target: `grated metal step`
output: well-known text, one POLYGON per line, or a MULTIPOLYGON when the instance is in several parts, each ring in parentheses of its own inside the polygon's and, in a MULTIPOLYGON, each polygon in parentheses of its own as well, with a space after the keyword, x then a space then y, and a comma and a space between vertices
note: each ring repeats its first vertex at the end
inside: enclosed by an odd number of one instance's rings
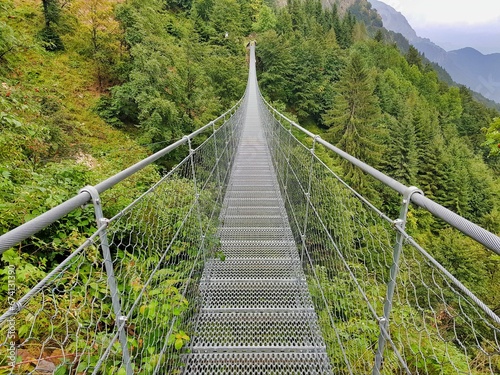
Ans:
POLYGON ((251 199, 272 199, 276 200, 278 197, 277 193, 275 189, 270 190, 246 191, 241 191, 232 189, 226 193, 226 198, 230 198, 251 199))
POLYGON ((232 191, 237 191, 241 192, 246 191, 252 192, 253 191, 275 191, 276 188, 275 188, 274 184, 270 183, 269 184, 263 185, 255 185, 251 184, 243 185, 232 185, 231 190, 232 191))
POLYGON ((238 206, 226 207, 221 211, 222 217, 228 216, 241 215, 243 216, 246 215, 259 215, 257 216, 270 215, 274 216, 276 215, 280 215, 284 213, 284 207, 277 205, 273 207, 251 206, 238 206))
POLYGON ((330 375, 332 374, 326 353, 212 353, 210 354, 193 354, 189 356, 186 366, 186 372, 193 375, 206 375, 210 374, 225 375, 248 375, 252 374, 261 375, 330 375))
POLYGON ((233 311, 265 311, 274 310, 278 311, 313 310, 312 301, 306 284, 301 282, 278 281, 268 282, 228 282, 212 281, 208 283, 200 283, 199 288, 202 302, 201 309, 203 311, 213 310, 230 312, 233 311))
POLYGON ((246 186, 251 185, 256 187, 263 186, 269 186, 273 184, 273 180, 267 180, 259 181, 254 179, 253 181, 251 180, 244 180, 232 181, 229 183, 228 192, 231 188, 235 187, 246 186))
POLYGON ((227 259, 223 261, 214 259, 207 262, 202 277, 201 282, 234 280, 232 281, 269 281, 273 280, 290 281, 305 280, 305 276, 302 270, 299 259, 286 259, 282 260, 264 259, 227 259))
POLYGON ((220 246, 220 250, 227 259, 235 258, 258 259, 266 258, 269 259, 298 259, 298 253, 296 249, 295 242, 291 240, 287 241, 264 241, 260 240, 254 241, 240 241, 234 240, 232 241, 223 241, 220 246))
POLYGON ((237 206, 241 208, 250 207, 282 207, 283 203, 275 198, 255 198, 243 197, 245 198, 239 197, 241 198, 226 198, 227 203, 228 207, 237 206))
POLYGON ((209 313, 201 314, 198 318, 198 325, 195 331, 192 347, 192 352, 203 352, 216 351, 220 349, 227 351, 260 351, 287 352, 316 351, 325 349, 325 345, 322 339, 315 314, 308 312, 298 312, 294 313, 209 313))
POLYGON ((282 227, 224 227, 220 229, 219 234, 221 240, 245 240, 252 241, 259 240, 282 241, 293 240, 293 235, 290 228, 282 227))
POLYGON ((280 215, 225 215, 221 222, 221 226, 225 228, 240 227, 245 227, 249 228, 254 227, 283 227, 285 224, 284 218, 280 215))

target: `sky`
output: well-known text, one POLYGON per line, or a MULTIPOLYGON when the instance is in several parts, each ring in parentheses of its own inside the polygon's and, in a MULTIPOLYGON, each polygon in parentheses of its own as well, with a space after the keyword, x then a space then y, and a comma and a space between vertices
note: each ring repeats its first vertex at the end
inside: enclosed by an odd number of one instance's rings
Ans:
POLYGON ((484 53, 500 53, 500 1, 496 0, 381 0, 402 13, 408 20, 419 36, 430 39, 437 44, 447 50, 451 50, 466 47, 473 47, 484 53))

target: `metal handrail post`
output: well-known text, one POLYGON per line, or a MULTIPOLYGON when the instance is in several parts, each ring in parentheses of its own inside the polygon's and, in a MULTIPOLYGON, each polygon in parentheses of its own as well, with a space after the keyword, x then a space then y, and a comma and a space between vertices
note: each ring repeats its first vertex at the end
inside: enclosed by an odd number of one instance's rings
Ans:
POLYGON ((409 207, 413 195, 417 193, 423 195, 422 191, 416 187, 412 186, 405 191, 403 198, 399 218, 394 221, 394 226, 396 230, 396 239, 393 251, 393 262, 391 266, 389 279, 387 285, 386 297, 384 303, 384 307, 383 316, 379 319, 380 331, 378 342, 378 346, 375 358, 375 362, 372 374, 375 375, 380 375, 380 372, 382 365, 385 346, 390 334, 389 327, 389 321, 392 308, 397 276, 399 272, 399 265, 405 237, 403 235, 406 225, 409 207))
POLYGON ((108 240, 106 227, 108 226, 109 220, 104 217, 101 200, 98 192, 96 188, 92 186, 86 186, 79 193, 86 192, 91 196, 91 198, 94 208, 95 216, 98 228, 104 227, 99 234, 102 253, 107 276, 107 281, 111 296, 112 304, 116 319, 116 326, 119 336, 119 340, 122 350, 122 356, 127 375, 133 375, 133 371, 127 344, 127 336, 125 326, 126 316, 122 314, 120 294, 117 286, 111 254, 108 240))
POLYGON ((200 250, 203 255, 203 263, 205 264, 207 255, 205 249, 205 235, 203 232, 203 225, 201 217, 200 197, 200 193, 196 177, 194 155, 195 150, 192 148, 192 144, 189 137, 187 141, 189 149, 189 157, 191 166, 191 170, 194 188, 195 194, 195 201, 197 214, 197 218, 199 223, 200 237, 200 250))
POLYGON ((308 184, 306 195, 306 208, 303 226, 303 230, 301 234, 302 247, 301 252, 301 263, 304 264, 304 254, 306 250, 306 235, 308 222, 309 208, 311 204, 311 196, 310 198, 311 193, 312 181, 313 169, 315 157, 315 148, 316 142, 319 137, 320 136, 316 136, 313 140, 312 146, 310 150, 311 156, 309 169, 308 184))
MULTIPOLYGON (((219 152, 217 144, 217 135, 215 125, 215 123, 212 123, 212 135, 214 139, 214 144, 215 160, 216 166, 217 182, 219 190, 219 193, 222 189, 220 166, 220 159, 219 152)), ((226 120, 224 117, 224 124, 226 124, 226 120)))

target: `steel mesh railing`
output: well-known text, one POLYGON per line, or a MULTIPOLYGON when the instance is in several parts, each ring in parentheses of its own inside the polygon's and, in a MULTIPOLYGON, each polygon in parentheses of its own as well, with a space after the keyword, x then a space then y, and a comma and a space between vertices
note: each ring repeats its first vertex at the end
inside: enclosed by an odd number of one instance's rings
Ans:
MULTIPOLYGON (((475 285, 465 285, 442 266, 425 247, 432 241, 414 239, 406 231, 405 227, 410 201, 421 193, 415 188, 407 188, 377 171, 373 176, 402 194, 402 206, 400 218, 390 218, 342 180, 318 155, 337 150, 326 142, 308 132, 276 111, 262 99, 259 113, 267 126, 267 138, 296 243, 301 251, 301 258, 334 373, 342 374, 500 374, 500 318, 473 291, 475 285)), ((487 236, 484 244, 499 253, 498 237, 479 229, 481 236, 487 236)), ((452 226, 456 217, 443 208, 443 218, 454 217, 449 222, 452 237, 466 237, 452 226)), ((469 226, 478 231, 473 224, 459 217, 457 227, 469 226)), ((490 252, 469 237, 468 243, 485 253, 490 252)), ((357 161, 369 174, 373 169, 357 161)), ((422 208, 410 208, 413 214, 418 210, 429 212, 422 208)), ((415 225, 411 225, 416 236, 419 232, 415 225)), ((485 264, 474 267, 489 267, 485 264)))
MULTIPOLYGON (((11 296, 2 303, 5 312, 0 318, 0 374, 52 373, 61 374, 85 374, 179 373, 182 366, 182 356, 190 342, 191 319, 198 307, 198 283, 206 257, 212 257, 218 242, 216 235, 219 214, 236 148, 240 126, 245 110, 244 103, 195 134, 186 137, 180 144, 188 145, 185 158, 138 198, 109 220, 102 216, 102 201, 96 188, 88 187, 82 190, 91 195, 95 207, 98 229, 32 289, 20 285, 20 269, 15 270, 11 296), (24 297, 18 299, 19 292, 29 289, 24 297)), ((3 259, 8 259, 11 252, 6 252, 3 259)), ((13 263, 6 267, 15 269, 17 265, 13 263)))

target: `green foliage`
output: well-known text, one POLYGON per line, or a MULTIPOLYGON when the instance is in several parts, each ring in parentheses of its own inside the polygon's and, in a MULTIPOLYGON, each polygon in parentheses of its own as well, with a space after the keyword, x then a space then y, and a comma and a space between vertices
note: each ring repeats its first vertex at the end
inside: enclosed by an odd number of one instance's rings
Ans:
MULTIPOLYGON (((13 50, 17 42, 17 40, 14 35, 12 28, 7 25, 4 21, 0 20, 0 62, 3 60, 5 55, 13 50)), ((0 8, 0 12, 4 10, 0 8)))
POLYGON ((244 63, 239 14, 240 4, 233 0, 213 2, 194 2, 192 19, 164 11, 163 2, 155 0, 146 1, 128 1, 117 8, 117 16, 125 32, 124 39, 129 49, 130 57, 124 67, 124 82, 111 88, 111 96, 102 98, 97 107, 99 114, 109 123, 119 127, 134 125, 140 128, 141 142, 146 144, 171 141, 191 132, 197 127, 204 124, 241 96, 244 88, 244 63), (207 44, 199 44, 197 32, 202 38, 207 37, 207 44))
POLYGON ((52 27, 45 27, 39 34, 40 39, 43 43, 43 47, 48 51, 54 52, 64 50, 64 45, 57 31, 52 27))
POLYGON ((275 29, 277 24, 277 18, 272 9, 266 5, 263 5, 260 10, 256 17, 256 22, 252 26, 253 30, 257 32, 263 32, 268 30, 275 29))
POLYGON ((485 128, 487 140, 484 144, 490 148, 490 156, 496 156, 500 154, 500 117, 495 119, 486 130, 485 128))
MULTIPOLYGON (((360 54, 356 50, 350 57, 338 83, 332 105, 332 109, 326 112, 323 118, 326 125, 330 127, 328 134, 333 143, 351 155, 368 163, 374 165, 378 164, 379 156, 377 152, 376 134, 377 130, 376 123, 380 114, 377 98, 374 94, 374 87, 371 79, 372 75, 365 66, 360 54)), ((357 189, 363 188, 363 180, 360 169, 354 167, 351 163, 345 162, 343 165, 346 177, 353 185, 357 189)))
MULTIPOLYGON (((403 183, 421 187, 426 195, 453 210, 478 223, 486 221, 491 225, 492 214, 500 205, 499 196, 493 191, 499 177, 494 172, 498 167, 497 158, 488 156, 488 146, 493 157, 497 154, 496 125, 491 125, 497 113, 474 100, 470 91, 464 88, 449 87, 438 79, 438 75, 423 59, 413 47, 408 47, 404 57, 395 46, 383 43, 379 33, 379 40, 365 40, 351 13, 340 18, 335 6, 330 10, 316 9, 313 1, 293 1, 276 13, 281 23, 291 19, 291 28, 277 25, 276 30, 263 33, 257 45, 259 79, 263 92, 273 102, 285 102, 287 111, 295 115, 302 124, 317 124, 325 138, 341 148, 403 183)), ((375 201, 379 201, 392 214, 397 215, 399 205, 394 196, 366 177, 349 163, 342 162, 345 178, 375 201)), ((375 21, 369 20, 370 9, 363 10, 362 2, 357 2, 351 11, 371 26, 375 21)))
POLYGON ((415 47, 410 45, 409 49, 405 57, 408 62, 409 65, 415 65, 417 68, 422 69, 423 63, 422 65, 422 60, 421 56, 419 52, 415 47))
POLYGON ((55 28, 60 20, 61 13, 61 9, 58 0, 42 0, 43 8, 43 12, 45 20, 45 26, 40 33, 39 36, 43 43, 44 48, 48 51, 57 51, 64 50, 64 45, 60 37, 58 32, 55 28))
MULTIPOLYGON (((366 349, 375 347, 377 342, 379 331, 378 325, 371 317, 368 310, 360 308, 364 303, 363 298, 358 292, 347 271, 341 272, 334 276, 328 276, 327 272, 325 267, 315 267, 314 272, 319 281, 319 285, 309 282, 309 289, 316 306, 320 327, 327 345, 327 349, 331 364, 338 374, 348 374, 349 370, 345 362, 346 355, 351 361, 351 373, 365 373, 370 372, 374 362, 373 352, 366 349), (334 317, 336 329, 332 329, 331 313, 334 317), (324 305, 321 299, 323 293, 328 305, 324 305), (338 344, 339 337, 343 344, 342 351, 338 344), (340 337, 336 336, 340 333, 340 337)), ((377 291, 376 283, 372 283, 373 290, 370 292, 379 293, 384 291, 377 291)))
POLYGON ((59 2, 59 0, 42 0, 43 10, 45 21, 46 28, 51 26, 51 24, 56 24, 59 22, 61 14, 61 10, 59 2))

